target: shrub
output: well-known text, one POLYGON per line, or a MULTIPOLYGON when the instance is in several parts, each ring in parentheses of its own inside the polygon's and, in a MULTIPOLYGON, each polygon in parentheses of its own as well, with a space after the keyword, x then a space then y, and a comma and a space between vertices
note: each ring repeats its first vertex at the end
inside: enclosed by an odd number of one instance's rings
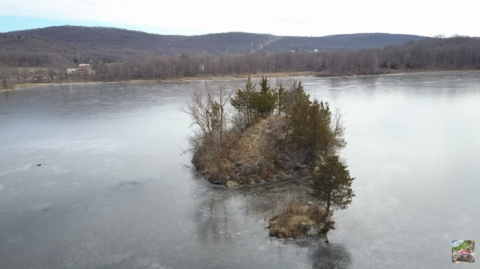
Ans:
POLYGON ((324 206, 318 203, 301 201, 298 197, 287 196, 286 200, 279 205, 275 212, 275 216, 269 221, 270 234, 280 238, 300 238, 305 236, 305 227, 317 227, 320 232, 326 233, 330 229, 334 229, 334 223, 331 219, 331 215, 327 216, 324 206))

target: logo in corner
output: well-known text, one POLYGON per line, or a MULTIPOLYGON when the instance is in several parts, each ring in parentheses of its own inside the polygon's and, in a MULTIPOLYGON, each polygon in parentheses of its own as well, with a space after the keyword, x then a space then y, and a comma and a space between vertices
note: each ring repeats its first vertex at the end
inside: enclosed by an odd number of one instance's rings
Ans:
POLYGON ((475 241, 473 240, 452 240, 452 263, 474 263, 475 261, 475 241))

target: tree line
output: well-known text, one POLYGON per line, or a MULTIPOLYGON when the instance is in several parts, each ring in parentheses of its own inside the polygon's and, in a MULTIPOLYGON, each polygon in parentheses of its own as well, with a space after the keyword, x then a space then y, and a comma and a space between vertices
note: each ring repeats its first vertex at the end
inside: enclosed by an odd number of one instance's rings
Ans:
POLYGON ((100 77, 107 80, 138 79, 170 79, 188 77, 239 75, 284 72, 296 72, 309 71, 321 76, 359 75, 390 73, 399 71, 480 69, 480 39, 465 37, 453 37, 451 38, 435 38, 377 49, 363 49, 351 51, 290 52, 283 52, 268 54, 264 51, 244 54, 225 55, 207 58, 191 56, 185 54, 179 57, 170 57, 158 56, 145 59, 139 58, 117 66, 100 65, 102 69, 96 72, 100 77))
MULTIPOLYGON (((60 54, 53 54, 45 52, 29 52, 18 55, 7 50, 0 50, 0 65, 4 68, 15 66, 15 63, 22 63, 26 66, 45 66, 56 68, 59 79, 63 79, 63 70, 79 63, 90 63, 96 71, 96 76, 85 79, 100 81, 115 81, 140 79, 155 80, 175 79, 189 77, 201 77, 239 75, 287 72, 312 72, 318 76, 334 76, 379 74, 406 71, 480 69, 480 39, 460 36, 448 38, 433 38, 377 49, 362 49, 350 51, 326 51, 312 52, 300 51, 296 52, 288 51, 269 54, 263 50, 241 54, 226 54, 212 57, 194 56, 183 54, 177 57, 148 54, 141 54, 131 55, 126 53, 120 56, 110 54, 106 51, 99 51, 97 55, 92 55, 76 53, 75 58, 68 60, 60 54)), ((13 70, 11 76, 22 77, 13 70)))

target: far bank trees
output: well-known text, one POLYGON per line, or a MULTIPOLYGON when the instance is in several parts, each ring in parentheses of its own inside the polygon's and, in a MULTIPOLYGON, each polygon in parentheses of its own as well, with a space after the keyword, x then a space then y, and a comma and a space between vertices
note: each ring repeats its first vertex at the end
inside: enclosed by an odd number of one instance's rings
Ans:
POLYGON ((15 83, 13 81, 13 77, 10 69, 9 69, 5 67, 0 63, 0 90, 3 90, 12 89, 15 87, 15 83))
MULTIPOLYGON (((458 36, 447 38, 438 37, 381 48, 375 48, 352 50, 320 50, 316 52, 305 50, 268 52, 264 50, 245 53, 237 53, 210 55, 183 52, 179 51, 170 55, 132 50, 111 50, 103 48, 80 52, 70 47, 31 37, 20 38, 0 35, 0 46, 5 49, 0 51, 0 64, 12 70, 10 76, 24 80, 30 76, 41 75, 46 77, 48 68, 63 70, 78 67, 78 63, 90 63, 96 72, 96 76, 81 78, 86 80, 99 81, 148 80, 162 80, 179 79, 187 77, 240 76, 251 74, 297 72, 308 72, 313 75, 322 76, 372 75, 401 72, 435 70, 469 70, 480 69, 480 39, 458 36)), ((61 76, 57 76, 57 82, 67 81, 61 76)))

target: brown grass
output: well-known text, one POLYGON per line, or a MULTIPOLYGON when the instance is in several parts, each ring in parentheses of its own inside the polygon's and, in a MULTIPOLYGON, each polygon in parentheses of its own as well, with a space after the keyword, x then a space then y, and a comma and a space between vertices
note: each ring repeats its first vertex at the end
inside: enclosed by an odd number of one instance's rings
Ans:
POLYGON ((271 116, 266 119, 262 119, 258 122, 248 128, 245 132, 240 132, 235 130, 230 130, 224 133, 225 137, 224 141, 225 143, 222 147, 214 150, 212 146, 206 145, 200 145, 195 151, 192 162, 199 171, 209 180, 214 179, 219 176, 230 176, 238 184, 244 184, 261 183, 270 180, 279 174, 281 168, 277 167, 279 157, 285 149, 284 146, 284 139, 285 135, 282 129, 285 122, 285 117, 271 116), (277 142, 281 139, 281 143, 277 142))
POLYGON ((271 219, 269 224, 270 234, 280 238, 299 238, 304 237, 305 233, 301 225, 303 224, 307 226, 317 226, 320 230, 324 228, 325 221, 331 221, 331 214, 326 219, 326 213, 323 206, 315 202, 303 202, 297 197, 287 197, 286 201, 279 205, 279 206, 276 210, 275 216, 271 219))

